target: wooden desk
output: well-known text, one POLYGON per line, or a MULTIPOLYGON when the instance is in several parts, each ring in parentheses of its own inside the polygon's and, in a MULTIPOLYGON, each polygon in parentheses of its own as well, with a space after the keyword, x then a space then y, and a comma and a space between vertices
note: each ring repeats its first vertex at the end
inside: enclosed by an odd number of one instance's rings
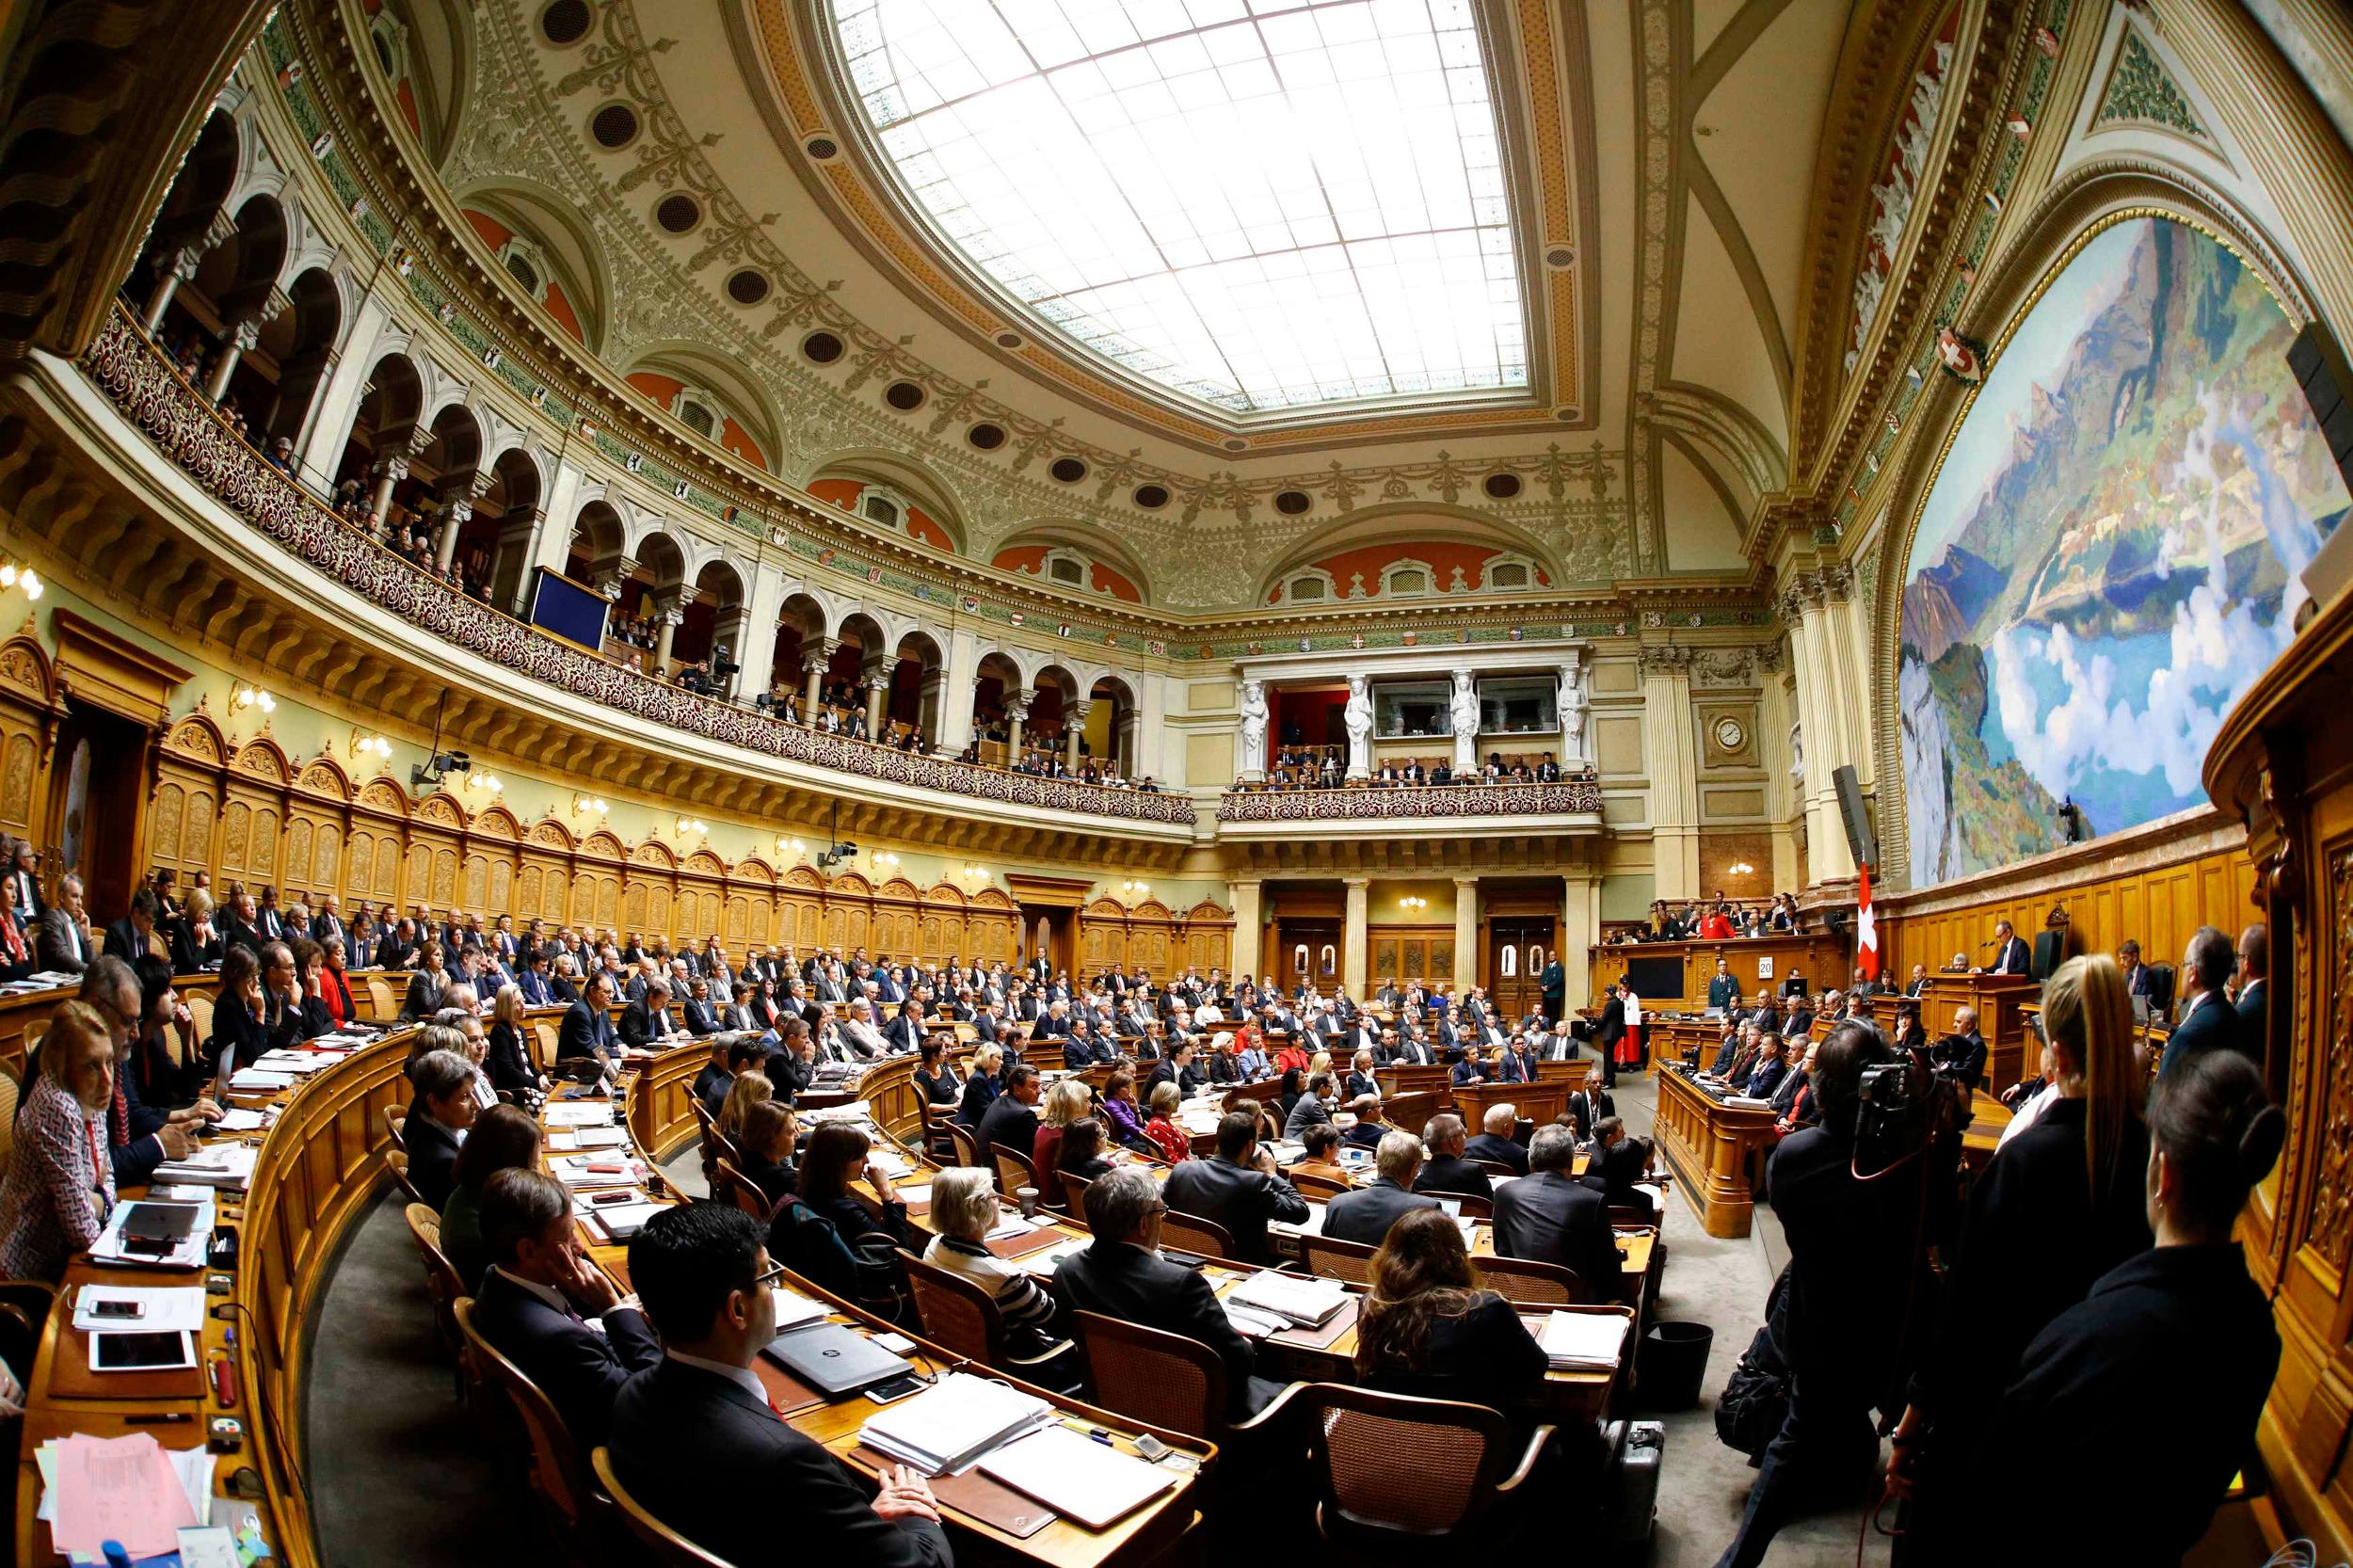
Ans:
POLYGON ((1962 1158, 1966 1170, 1974 1176, 1993 1158, 2002 1134, 2012 1119, 2012 1112, 1991 1095, 1979 1088, 1972 1097, 1972 1122, 1962 1134, 1962 1158))
POLYGON ((1594 1064, 1593 1060, 1581 1056, 1561 1061, 1539 1061, 1537 1077, 1540 1084, 1561 1083, 1567 1095, 1574 1095, 1584 1088, 1594 1064))
MULTIPOLYGON (((0 1061, 21 1080, 26 1058, 25 1039, 28 1029, 44 1030, 56 1006, 76 998, 78 986, 69 985, 37 992, 0 997, 0 1061)), ((208 1006, 217 994, 219 980, 217 972, 175 976, 174 988, 184 1001, 199 998, 208 1006)))
POLYGON ((1417 1065, 1401 1064, 1376 1069, 1374 1076, 1385 1101, 1401 1095, 1435 1090, 1443 1102, 1450 1091, 1450 1068, 1443 1064, 1417 1065))
POLYGON ((1457 1086, 1451 1090, 1456 1110, 1475 1134, 1483 1127, 1486 1112, 1496 1104, 1514 1104, 1518 1117, 1530 1119, 1540 1128, 1565 1113, 1571 1090, 1566 1080, 1530 1083, 1495 1083, 1457 1086))
POLYGON ((1724 1238, 1746 1237, 1752 1225, 1755 1157, 1773 1144, 1774 1116, 1768 1108, 1748 1109, 1721 1104, 1701 1091, 1680 1073, 1662 1071, 1655 1075, 1657 1093, 1655 1134, 1708 1235, 1724 1238))
POLYGON ((1723 1028, 1721 1021, 1685 1016, 1655 1016, 1645 1013, 1644 1032, 1650 1044, 1649 1060, 1650 1069, 1657 1075, 1663 1062, 1687 1060, 1692 1047, 1698 1048, 1697 1061, 1703 1067, 1712 1064, 1721 1046, 1723 1028))
POLYGON ((1750 1001, 1761 988, 1779 994, 1784 981, 1794 974, 1802 976, 1811 991, 1845 988, 1853 968, 1848 943, 1825 932, 1713 941, 1697 940, 1596 945, 1588 950, 1590 995, 1598 998, 1637 962, 1648 967, 1665 960, 1677 966, 1677 985, 1670 991, 1655 981, 1648 988, 1638 981, 1636 990, 1646 1018, 1653 1009, 1695 1012, 1705 1007, 1719 955, 1750 1001))

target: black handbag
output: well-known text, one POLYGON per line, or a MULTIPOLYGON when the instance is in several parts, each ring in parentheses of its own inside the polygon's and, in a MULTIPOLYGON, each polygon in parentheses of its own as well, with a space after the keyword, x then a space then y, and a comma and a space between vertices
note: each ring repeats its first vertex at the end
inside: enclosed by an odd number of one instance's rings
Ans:
POLYGON ((1767 1321, 1760 1327, 1736 1367, 1717 1402, 1714 1416, 1719 1440, 1756 1463, 1781 1429, 1788 1410, 1791 1377, 1775 1331, 1783 1324, 1788 1274, 1785 1269, 1769 1298, 1767 1321))

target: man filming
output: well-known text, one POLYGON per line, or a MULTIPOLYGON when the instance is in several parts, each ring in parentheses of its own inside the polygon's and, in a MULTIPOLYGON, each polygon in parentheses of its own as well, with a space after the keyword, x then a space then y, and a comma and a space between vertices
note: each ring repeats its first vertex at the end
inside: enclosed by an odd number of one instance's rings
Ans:
MULTIPOLYGON (((1826 1487, 1864 1486, 1878 1458, 1873 1407, 1893 1408, 1900 1388, 1902 1323, 1912 1305, 1910 1284, 1921 1255, 1922 1180, 1929 1160, 1880 1147, 1889 1137, 1858 1138, 1865 1072, 1881 1067, 1874 1085, 1884 1089, 1902 1069, 1874 1025, 1852 1020, 1834 1027, 1817 1048, 1812 1089, 1820 1106, 1821 1122, 1784 1138, 1770 1158, 1767 1181, 1789 1247, 1789 1328, 1785 1348, 1791 1373, 1789 1402, 1783 1425, 1765 1453, 1738 1531, 1718 1568, 1755 1568, 1778 1530, 1826 1487)), ((1929 1124, 1924 1117, 1915 1136, 1918 1150, 1927 1147, 1929 1124)))

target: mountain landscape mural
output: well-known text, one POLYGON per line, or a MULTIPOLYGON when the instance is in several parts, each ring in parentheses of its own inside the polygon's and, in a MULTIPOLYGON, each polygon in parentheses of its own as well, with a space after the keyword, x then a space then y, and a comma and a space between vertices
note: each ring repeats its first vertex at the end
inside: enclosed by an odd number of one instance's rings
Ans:
POLYGON ((2138 217, 2102 232, 2054 281, 1993 364, 1932 487, 1906 569, 1898 682, 1912 884, 1920 887, 2003 865, 2064 842, 2057 808, 2072 796, 2097 835, 2132 827, 2202 802, 2200 767, 2225 712, 2287 645, 2303 591, 2297 576, 2346 509, 2349 500, 2284 360, 2295 332, 2258 278, 2224 247, 2185 224, 2138 217))

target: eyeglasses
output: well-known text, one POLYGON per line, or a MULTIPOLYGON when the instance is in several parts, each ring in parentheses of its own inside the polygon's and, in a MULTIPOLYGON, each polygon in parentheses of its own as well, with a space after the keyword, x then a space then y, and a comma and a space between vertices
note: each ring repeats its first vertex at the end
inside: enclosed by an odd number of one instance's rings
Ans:
POLYGON ((753 1282, 754 1288, 766 1288, 775 1286, 787 1272, 785 1266, 780 1263, 772 1262, 768 1267, 756 1274, 753 1282))

